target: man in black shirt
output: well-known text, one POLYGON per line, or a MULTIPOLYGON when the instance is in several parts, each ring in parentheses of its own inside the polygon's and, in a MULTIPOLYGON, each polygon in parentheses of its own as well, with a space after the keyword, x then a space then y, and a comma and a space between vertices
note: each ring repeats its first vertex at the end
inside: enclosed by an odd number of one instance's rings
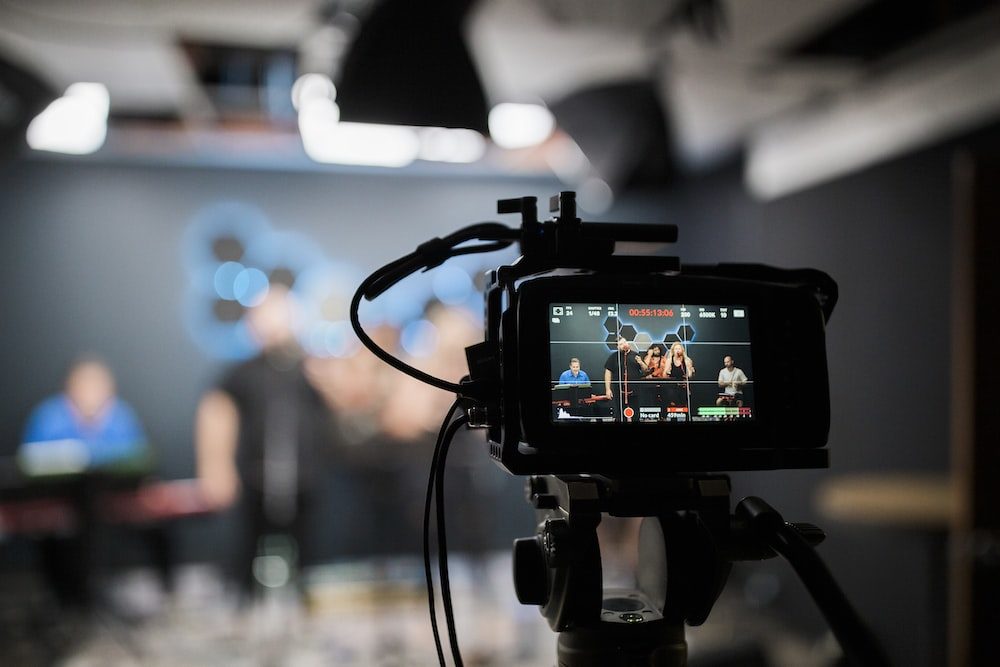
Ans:
POLYGON ((303 370, 303 351, 298 347, 292 326, 294 305, 286 289, 273 288, 264 301, 249 312, 249 325, 261 348, 257 356, 232 368, 217 386, 202 398, 197 414, 195 436, 199 479, 204 500, 219 510, 234 507, 241 534, 234 549, 231 574, 247 593, 253 589, 252 563, 258 552, 260 538, 273 534, 291 535, 301 553, 309 551, 311 537, 307 528, 323 478, 325 459, 333 440, 333 415, 303 370))
POLYGON ((637 414, 630 415, 627 409, 632 403, 632 411, 638 411, 638 403, 635 399, 638 387, 631 384, 638 381, 648 373, 647 366, 640 356, 631 347, 628 341, 623 337, 619 337, 617 345, 618 349, 608 357, 605 366, 604 380, 606 396, 611 400, 613 413, 616 421, 637 419, 637 414))

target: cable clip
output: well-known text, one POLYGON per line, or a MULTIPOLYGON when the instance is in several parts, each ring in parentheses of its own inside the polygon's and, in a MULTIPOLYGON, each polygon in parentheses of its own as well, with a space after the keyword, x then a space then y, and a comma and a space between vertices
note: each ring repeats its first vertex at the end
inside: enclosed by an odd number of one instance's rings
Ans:
POLYGON ((436 237, 421 244, 417 247, 416 252, 420 257, 425 265, 424 272, 442 264, 453 255, 453 248, 449 243, 438 237, 436 237))

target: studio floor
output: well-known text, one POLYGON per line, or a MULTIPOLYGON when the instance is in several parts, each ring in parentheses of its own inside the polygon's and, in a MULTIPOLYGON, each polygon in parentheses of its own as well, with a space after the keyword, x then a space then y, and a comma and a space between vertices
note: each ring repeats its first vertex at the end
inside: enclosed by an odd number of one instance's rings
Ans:
MULTIPOLYGON (((384 667, 433 665, 437 660, 427 612, 422 565, 417 557, 345 562, 312 568, 300 574, 302 595, 294 585, 260 590, 252 601, 242 600, 225 587, 212 565, 191 564, 178 569, 172 593, 166 593, 153 570, 131 569, 106 579, 90 612, 58 609, 31 572, 0 576, 4 593, 0 607, 0 664, 75 667, 186 666, 306 667, 314 665, 384 667)), ((518 604, 512 590, 510 555, 500 553, 474 559, 452 557, 451 574, 456 620, 464 664, 475 666, 549 667, 555 664, 556 638, 536 609, 518 604)), ((716 606, 707 624, 687 631, 692 665, 774 665, 821 666, 834 664, 839 654, 835 643, 825 638, 806 640, 784 630, 762 613, 750 613, 741 603, 739 586, 730 586, 716 606)))

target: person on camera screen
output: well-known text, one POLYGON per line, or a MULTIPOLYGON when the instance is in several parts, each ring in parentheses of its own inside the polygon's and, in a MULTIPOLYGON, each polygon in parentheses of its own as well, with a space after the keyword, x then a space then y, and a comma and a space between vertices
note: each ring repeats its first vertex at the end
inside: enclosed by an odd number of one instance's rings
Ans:
POLYGON ((688 381, 694 378, 695 370, 693 360, 689 357, 683 344, 679 341, 672 343, 667 362, 667 370, 664 376, 673 381, 667 388, 668 404, 675 406, 687 405, 688 401, 689 389, 688 381))
POLYGON ((647 350, 644 361, 648 370, 648 377, 651 379, 662 379, 668 375, 666 348, 662 343, 653 343, 647 350))
POLYGON ((630 398, 634 392, 634 387, 630 387, 629 383, 641 380, 647 373, 647 365, 640 355, 632 351, 629 341, 623 337, 619 337, 617 344, 617 350, 610 355, 605 364, 604 380, 606 397, 611 400, 613 413, 616 420, 621 420, 623 407, 629 404, 630 398))
POLYGON ((743 388, 748 381, 746 374, 735 365, 735 359, 730 355, 725 355, 724 360, 724 367, 719 371, 718 384, 721 390, 720 396, 717 398, 716 405, 729 405, 734 404, 742 408, 743 400, 743 388))
POLYGON ((569 368, 560 375, 559 380, 559 384, 590 384, 590 379, 586 372, 581 369, 580 359, 574 357, 570 359, 569 368))

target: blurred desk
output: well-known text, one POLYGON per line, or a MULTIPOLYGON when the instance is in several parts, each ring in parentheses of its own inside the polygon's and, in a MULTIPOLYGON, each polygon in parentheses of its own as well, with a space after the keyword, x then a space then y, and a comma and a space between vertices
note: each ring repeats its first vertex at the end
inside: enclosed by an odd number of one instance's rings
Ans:
POLYGON ((98 556, 120 557, 123 537, 134 535, 160 574, 164 588, 171 589, 175 562, 173 544, 168 528, 171 521, 206 514, 212 510, 203 500, 196 480, 156 481, 96 473, 47 478, 30 478, 5 475, 0 490, 0 542, 11 542, 19 536, 35 543, 35 563, 60 602, 86 605, 92 602, 95 567, 102 563, 98 556))
POLYGON ((823 515, 839 521, 947 531, 958 510, 958 498, 949 476, 945 474, 921 473, 868 473, 837 477, 823 484, 817 493, 817 505, 823 515))
POLYGON ((51 480, 28 480, 22 485, 0 489, 0 536, 19 534, 34 536, 63 535, 77 531, 84 520, 81 515, 87 510, 80 505, 80 495, 94 491, 93 497, 87 499, 96 521, 109 524, 148 525, 185 517, 207 514, 213 510, 202 499, 196 480, 180 480, 156 482, 140 482, 132 488, 114 488, 123 483, 120 479, 113 482, 94 478, 86 480, 79 479, 51 480))
MULTIPOLYGON (((885 590, 894 586, 906 592, 908 603, 915 605, 905 627, 887 617, 874 616, 868 619, 877 633, 885 637, 895 637, 895 645, 886 638, 886 649, 896 653, 894 663, 904 664, 900 655, 923 656, 926 664, 945 664, 947 653, 945 630, 947 619, 949 537, 953 535, 962 508, 958 488, 948 473, 894 472, 855 474, 836 477, 821 486, 816 497, 819 512, 827 518, 870 529, 859 533, 883 540, 867 544, 874 554, 875 544, 881 544, 884 549, 866 568, 874 568, 878 575, 866 578, 869 585, 885 590), (906 559, 897 565, 892 560, 906 559)), ((869 593, 867 603, 874 609, 892 609, 874 602, 869 593)), ((866 581, 864 574, 853 577, 856 584, 866 581)), ((865 603, 865 595, 859 595, 861 605, 865 603)))

